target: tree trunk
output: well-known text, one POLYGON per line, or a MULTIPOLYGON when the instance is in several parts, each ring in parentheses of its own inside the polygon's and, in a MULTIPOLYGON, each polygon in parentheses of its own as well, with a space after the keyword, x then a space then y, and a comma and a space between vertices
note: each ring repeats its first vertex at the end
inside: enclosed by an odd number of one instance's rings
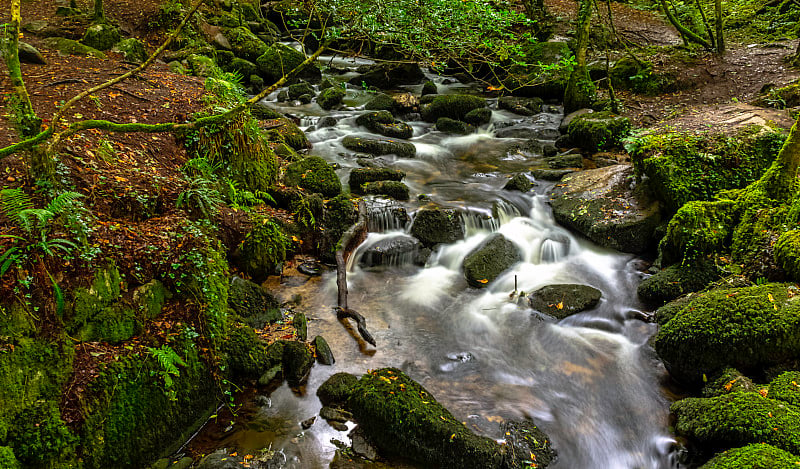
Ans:
POLYGON ((583 108, 590 107, 595 98, 596 88, 589 75, 586 63, 586 58, 593 10, 591 0, 578 0, 578 14, 576 32, 576 45, 575 54, 576 64, 569 78, 565 92, 564 101, 565 112, 568 113, 583 108))
POLYGON ((104 22, 105 20, 104 9, 103 4, 103 0, 94 0, 94 22, 104 22))
POLYGON ((21 72, 19 57, 19 39, 21 19, 21 0, 11 0, 11 21, 6 28, 6 36, 4 40, 3 52, 14 92, 11 103, 18 130, 23 139, 38 134, 41 128, 41 119, 38 118, 33 110, 30 100, 21 72))
POLYGON ((716 52, 720 55, 724 55, 725 51, 725 43, 723 33, 723 18, 722 11, 721 0, 715 0, 716 31, 716 52))
POLYGON ((793 126, 787 139, 777 157, 770 167, 761 178, 758 183, 765 192, 768 198, 775 200, 786 200, 794 194, 797 184, 797 173, 800 166, 800 118, 793 126))
POLYGON ((683 25, 672 12, 667 5, 665 0, 659 0, 663 10, 671 24, 678 30, 685 42, 687 41, 696 43, 708 49, 712 48, 711 43, 705 39, 690 30, 683 25))

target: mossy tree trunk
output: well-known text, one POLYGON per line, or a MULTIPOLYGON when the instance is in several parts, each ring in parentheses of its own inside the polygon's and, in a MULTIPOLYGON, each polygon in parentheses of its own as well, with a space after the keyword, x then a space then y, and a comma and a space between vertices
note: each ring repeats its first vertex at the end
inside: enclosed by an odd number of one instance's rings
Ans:
POLYGON ((724 55, 725 51, 725 43, 723 33, 723 20, 721 0, 715 0, 716 31, 716 50, 717 54, 724 55))
POLYGON ((793 126, 787 139, 777 157, 770 167, 761 178, 758 183, 765 193, 768 198, 779 201, 786 201, 793 196, 797 188, 797 175, 800 164, 800 118, 793 126))
POLYGON ((12 101, 13 110, 18 130, 23 138, 27 138, 39 133, 41 126, 41 119, 38 118, 33 110, 30 100, 21 72, 19 57, 19 39, 21 19, 21 0, 11 0, 11 22, 7 25, 5 37, 3 41, 3 52, 14 94, 12 101))
POLYGON ((94 22, 105 22, 106 18, 104 12, 103 0, 94 0, 94 22))
POLYGON ((564 101, 565 112, 569 113, 578 109, 590 107, 595 99, 596 88, 589 75, 586 63, 586 59, 593 8, 591 0, 578 0, 578 16, 577 21, 575 54, 576 64, 569 78, 565 92, 564 101))
POLYGON ((681 35, 685 42, 692 42, 700 45, 708 49, 712 49, 713 45, 709 41, 692 31, 682 24, 669 8, 665 0, 660 0, 660 3, 665 14, 670 22, 681 35))

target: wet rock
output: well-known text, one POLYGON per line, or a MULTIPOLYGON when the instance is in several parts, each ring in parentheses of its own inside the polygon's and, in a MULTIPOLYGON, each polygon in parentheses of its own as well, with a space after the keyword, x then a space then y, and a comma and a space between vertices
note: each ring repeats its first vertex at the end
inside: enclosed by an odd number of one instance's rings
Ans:
POLYGON ((298 99, 300 96, 308 94, 313 95, 314 91, 312 85, 306 82, 301 82, 289 86, 287 89, 290 99, 298 99))
POLYGON ((282 318, 282 314, 277 299, 264 288, 259 285, 244 279, 238 277, 234 277, 231 282, 228 298, 228 306, 238 315, 244 319, 245 323, 255 328, 262 328, 267 324, 273 323, 282 318))
POLYGON ((21 63, 42 64, 46 64, 45 60, 41 53, 33 46, 27 43, 23 42, 18 42, 18 49, 19 59, 21 63))
POLYGON ((284 175, 284 181, 287 186, 298 186, 312 193, 319 193, 326 197, 333 197, 337 195, 341 192, 341 182, 332 167, 323 158, 316 156, 309 156, 300 161, 292 163, 286 168, 284 175))
POLYGON ((356 429, 350 436, 352 449, 355 454, 369 460, 375 460, 378 456, 377 451, 373 445, 369 443, 362 431, 360 429, 356 429))
POLYGON ((324 382, 317 390, 316 394, 323 406, 328 406, 345 403, 348 399, 354 386, 358 383, 358 377, 348 373, 342 373, 340 372, 333 375, 324 382))
POLYGON ((664 325, 660 329, 655 339, 655 349, 670 373, 676 380, 688 385, 701 385, 704 376, 710 376, 726 367, 733 367, 744 372, 757 371, 765 367, 777 364, 797 355, 797 345, 800 341, 800 303, 796 288, 789 284, 775 284, 740 288, 716 289, 696 295, 664 325))
POLYGON ((320 410, 319 416, 330 422, 339 422, 343 423, 354 420, 351 413, 345 410, 333 407, 323 406, 320 410))
POLYGON ((410 230, 410 234, 422 242, 424 245, 429 247, 441 243, 448 244, 464 238, 464 229, 460 214, 455 210, 451 209, 429 208, 423 208, 418 211, 415 216, 410 230))
POLYGON ((532 126, 530 122, 524 122, 519 124, 515 124, 505 127, 496 130, 495 135, 499 138, 514 138, 536 140, 554 140, 560 136, 560 135, 556 129, 548 128, 540 128, 532 126))
POLYGON ((653 304, 664 304, 685 294, 702 290, 705 286, 719 278, 719 274, 715 265, 709 262, 698 261, 689 266, 677 265, 670 266, 647 278, 640 283, 637 289, 637 294, 643 301, 653 304))
POLYGON ((307 379, 314 362, 314 358, 310 350, 303 343, 297 342, 286 342, 283 351, 283 372, 288 384, 293 387, 303 384, 307 379))
POLYGON ((375 111, 366 113, 359 116, 356 120, 357 124, 365 127, 371 131, 382 135, 389 138, 409 139, 413 134, 413 128, 406 123, 395 119, 393 115, 388 111, 375 111))
POLYGON ((548 285, 537 290, 529 295, 529 299, 531 307, 536 310, 555 317, 559 320, 582 311, 593 308, 597 305, 602 295, 601 291, 591 286, 575 284, 557 284, 553 285, 548 285))
POLYGON ((362 187, 365 183, 380 181, 400 181, 405 177, 405 173, 399 170, 388 168, 358 168, 351 170, 349 181, 350 190, 355 193, 361 193, 362 187))
POLYGON ((281 378, 283 372, 282 363, 277 365, 273 366, 267 370, 259 377, 257 382, 259 386, 267 386, 275 380, 281 378))
POLYGON ((386 94, 382 93, 378 93, 369 101, 365 105, 365 110, 374 110, 376 111, 383 110, 392 112, 395 108, 396 104, 393 98, 386 94))
POLYGON ((442 117, 436 120, 436 130, 447 133, 451 133, 455 134, 464 135, 471 133, 475 130, 474 127, 462 121, 444 117, 442 117))
POLYGON ((417 64, 413 63, 386 63, 377 65, 370 66, 370 70, 357 77, 351 78, 350 83, 356 86, 362 86, 362 83, 368 86, 380 89, 393 89, 400 85, 418 84, 424 79, 424 74, 417 64))
POLYGON ((582 234, 598 244, 625 252, 643 253, 655 245, 654 233, 661 221, 659 203, 650 199, 647 193, 639 186, 631 188, 633 169, 625 164, 604 168, 584 171, 566 176, 551 192, 551 202, 554 217, 557 222, 582 234))
POLYGON ((438 95, 430 103, 421 108, 421 113, 424 120, 430 122, 436 122, 439 118, 446 117, 452 119, 463 121, 469 112, 481 108, 486 107, 486 101, 481 97, 469 95, 438 95))
POLYGON ((295 335, 299 341, 307 341, 307 319, 305 315, 301 311, 294 314, 292 321, 292 325, 295 330, 295 335))
POLYGON ((98 23, 88 27, 81 41, 84 45, 102 51, 110 50, 114 45, 120 41, 121 36, 117 28, 107 23, 98 23))
POLYGON ((492 112, 489 108, 483 107, 485 108, 479 108, 468 112, 464 117, 464 121, 467 123, 477 127, 482 125, 487 124, 491 121, 492 112))
POLYGON ((370 138, 364 138, 351 136, 347 136, 342 141, 343 146, 348 149, 353 151, 366 153, 378 156, 390 154, 394 154, 402 158, 414 158, 416 155, 416 148, 412 143, 389 140, 370 138))
POLYGON ((409 189, 407 185, 398 181, 377 181, 363 184, 361 188, 364 194, 371 195, 381 195, 390 197, 396 200, 400 200, 402 201, 409 200, 409 189))
POLYGON ((415 238, 407 236, 396 236, 379 241, 363 252, 359 261, 359 266, 365 268, 379 266, 387 266, 417 263, 418 259, 418 253, 421 247, 420 241, 415 238))
POLYGON ((257 119, 261 120, 282 119, 286 117, 275 109, 269 105, 263 102, 259 102, 254 104, 250 107, 250 111, 253 116, 257 119))
POLYGON ((428 95, 434 95, 438 94, 438 88, 436 84, 432 81, 426 81, 423 85, 421 92, 422 97, 423 96, 428 95))
POLYGON ((304 431, 305 430, 309 429, 314 424, 316 420, 316 416, 313 416, 309 418, 300 422, 301 427, 304 431))
POLYGON ((316 261, 306 261, 298 266, 297 271, 305 275, 312 276, 317 276, 321 275, 323 269, 321 264, 316 261))
POLYGON ((532 169, 530 173, 535 179, 542 180, 553 181, 557 181, 561 180, 565 176, 576 171, 573 169, 540 169, 532 169))
POLYGON ((541 98, 526 98, 510 96, 505 96, 498 98, 498 109, 507 110, 516 114, 524 116, 532 116, 541 112, 543 101, 541 98))
POLYGON ((545 160, 549 167, 553 169, 578 168, 583 168, 583 157, 579 154, 568 154, 566 155, 559 155, 546 158, 545 160))
POLYGON ((522 260, 521 253, 516 245, 499 233, 494 233, 466 256, 463 263, 464 275, 470 286, 481 288, 486 286, 511 267, 522 260))
MULTIPOLYGON (((408 114, 413 117, 413 112, 418 110, 419 106, 419 98, 409 92, 405 93, 394 94, 392 97, 395 103, 395 107, 394 112, 397 113, 408 114)), ((419 120, 419 118, 407 117, 411 120, 419 120)))
POLYGON ((507 463, 507 467, 518 468, 528 467, 531 462, 535 462, 536 468, 547 468, 556 458, 556 452, 552 447, 549 437, 530 420, 504 422, 501 428, 506 442, 510 449, 507 453, 510 459, 507 463))
POLYGON ((332 365, 336 362, 333 354, 326 340, 321 336, 316 336, 313 341, 313 345, 315 349, 316 353, 316 358, 319 363, 323 365, 332 365))
POLYGON ((368 440, 376 446, 381 454, 388 456, 399 456, 421 464, 426 467, 456 467, 466 469, 501 467, 506 451, 492 439, 475 435, 442 406, 419 384, 412 380, 400 370, 393 368, 383 368, 364 375, 354 387, 348 402, 348 406, 368 440))
POLYGON ((317 129, 327 128, 334 127, 337 125, 337 119, 331 116, 325 116, 321 118, 320 118, 316 125, 317 129))
POLYGON ((504 185, 503 189, 507 190, 525 192, 527 192, 534 186, 525 174, 520 173, 515 175, 504 185))
POLYGON ((324 90, 320 93, 317 99, 317 103, 324 109, 329 110, 341 104, 346 95, 345 90, 339 87, 332 87, 324 90))
POLYGON ((244 459, 238 456, 231 456, 226 449, 222 449, 210 454, 201 460, 196 469, 241 469, 245 463, 244 459))
POLYGON ((584 114, 576 117, 568 125, 567 133, 571 142, 590 152, 612 148, 619 145, 621 139, 629 133, 631 126, 629 119, 607 111, 584 114))
POLYGON ((597 168, 601 168, 610 166, 620 164, 616 159, 609 158, 599 157, 595 155, 592 160, 597 168))
POLYGON ((572 121, 578 117, 595 112, 591 109, 579 109, 568 114, 564 117, 558 129, 562 134, 566 134, 569 126, 572 121))

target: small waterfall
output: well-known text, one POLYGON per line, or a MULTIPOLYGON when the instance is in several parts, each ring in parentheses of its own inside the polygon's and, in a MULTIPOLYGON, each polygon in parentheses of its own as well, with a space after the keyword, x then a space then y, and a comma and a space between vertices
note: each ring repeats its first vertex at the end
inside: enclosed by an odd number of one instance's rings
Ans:
POLYGON ((570 240, 568 237, 561 235, 554 235, 553 237, 545 239, 541 244, 540 253, 540 261, 543 263, 553 263, 558 262, 566 258, 569 253, 570 247, 570 240))
POLYGON ((410 218, 405 208, 401 206, 395 201, 388 199, 382 199, 376 198, 366 200, 367 214, 367 228, 370 233, 383 233, 391 231, 405 230, 410 218))
POLYGON ((500 228, 500 220, 497 219, 490 214, 477 210, 471 209, 459 212, 463 223, 466 237, 478 233, 493 232, 500 228))

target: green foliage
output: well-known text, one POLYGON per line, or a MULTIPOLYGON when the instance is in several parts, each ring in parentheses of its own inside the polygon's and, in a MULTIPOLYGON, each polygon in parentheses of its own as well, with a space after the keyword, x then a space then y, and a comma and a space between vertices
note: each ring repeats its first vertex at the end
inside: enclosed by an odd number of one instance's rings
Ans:
POLYGON ((791 468, 800 466, 800 457, 770 445, 762 443, 754 443, 747 446, 728 450, 718 454, 711 460, 701 467, 701 469, 769 469, 781 467, 786 468, 791 468))
POLYGON ((173 348, 165 344, 159 348, 147 347, 148 353, 156 359, 161 369, 153 370, 150 371, 151 376, 157 376, 163 380, 164 392, 171 401, 177 400, 177 392, 174 387, 175 383, 173 379, 181 374, 178 366, 187 367, 186 362, 177 354, 173 348))
POLYGON ((668 224, 666 234, 659 244, 659 250, 663 263, 667 265, 679 262, 685 265, 690 266, 705 257, 718 253, 725 252, 730 244, 734 223, 736 219, 735 202, 730 200, 702 201, 690 202, 682 206, 668 224))
POLYGON ((17 459, 14 454, 12 449, 6 446, 0 446, 0 467, 7 469, 22 469, 22 467, 17 459))
POLYGON ((245 237, 239 248, 241 252, 242 268, 256 278, 264 278, 268 275, 279 272, 286 257, 287 248, 291 245, 291 241, 283 231, 280 226, 271 219, 266 217, 253 216, 254 227, 245 237))
POLYGON ((198 218, 203 218, 207 219, 211 218, 218 213, 219 207, 223 202, 214 182, 201 177, 189 179, 190 188, 180 193, 175 204, 179 208, 183 208, 190 214, 198 218))
POLYGON ((9 432, 8 439, 18 459, 24 463, 33 466, 41 466, 58 458, 62 460, 67 459, 66 454, 73 450, 77 439, 68 429, 62 419, 58 408, 54 401, 42 401, 36 402, 32 405, 19 411, 14 421, 14 425, 9 432))
POLYGON ((286 186, 297 186, 313 193, 320 193, 326 197, 334 197, 341 192, 341 182, 332 167, 323 159, 317 156, 309 156, 297 162, 292 163, 285 169, 284 179, 286 186))

